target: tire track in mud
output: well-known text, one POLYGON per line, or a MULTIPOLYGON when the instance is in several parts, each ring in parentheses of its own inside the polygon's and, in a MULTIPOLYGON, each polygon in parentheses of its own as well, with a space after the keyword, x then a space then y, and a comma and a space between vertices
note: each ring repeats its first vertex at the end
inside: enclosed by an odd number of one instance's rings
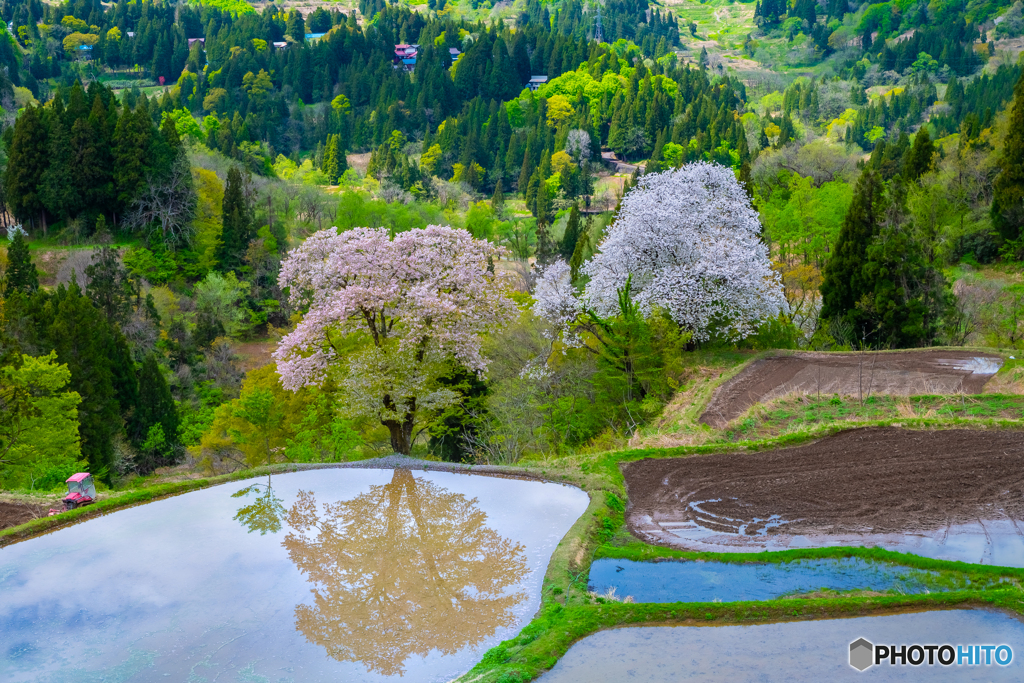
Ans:
POLYGON ((952 525, 990 519, 994 508, 1013 521, 1024 517, 1024 431, 949 430, 941 431, 917 431, 894 428, 853 429, 803 446, 764 452, 719 453, 714 455, 640 460, 623 465, 629 504, 626 520, 632 533, 652 539, 660 530, 696 524, 728 533, 753 535, 796 534, 902 533, 911 530, 938 530, 952 525))

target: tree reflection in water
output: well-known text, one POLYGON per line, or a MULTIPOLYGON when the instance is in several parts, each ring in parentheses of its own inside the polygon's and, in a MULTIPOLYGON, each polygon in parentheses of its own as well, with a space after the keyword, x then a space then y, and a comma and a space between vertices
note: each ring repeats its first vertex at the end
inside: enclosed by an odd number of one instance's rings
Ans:
POLYGON ((273 491, 270 474, 267 484, 255 484, 242 489, 232 495, 233 498, 246 497, 251 493, 256 493, 257 497, 253 502, 240 508, 233 519, 240 522, 250 532, 259 531, 261 535, 280 532, 282 526, 281 521, 285 513, 282 500, 276 497, 273 491))
POLYGON ((314 604, 296 606, 297 628, 310 642, 322 646, 335 660, 361 662, 370 670, 387 676, 405 674, 404 662, 412 655, 426 656, 432 649, 447 655, 477 645, 501 628, 515 624, 514 607, 528 597, 522 591, 504 594, 524 577, 527 567, 523 546, 504 538, 485 525, 486 515, 476 506, 477 501, 424 480, 416 480, 408 470, 395 470, 391 483, 376 486, 352 500, 323 505, 319 514, 313 493, 301 491, 285 519, 292 529, 283 542, 292 560, 313 585, 314 604))

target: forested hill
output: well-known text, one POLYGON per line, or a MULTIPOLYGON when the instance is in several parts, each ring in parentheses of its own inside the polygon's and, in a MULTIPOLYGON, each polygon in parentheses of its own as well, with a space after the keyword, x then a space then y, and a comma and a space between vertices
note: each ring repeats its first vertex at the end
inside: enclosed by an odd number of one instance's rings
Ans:
MULTIPOLYGON (((102 22, 93 57, 115 69, 126 64, 151 62, 153 75, 178 84, 149 103, 129 90, 118 102, 122 110, 144 108, 156 128, 166 116, 184 122, 180 114, 202 116, 202 128, 178 126, 214 149, 245 163, 255 173, 267 175, 277 155, 293 156, 330 145, 342 151, 378 150, 379 162, 404 190, 413 190, 426 174, 463 182, 490 195, 501 181, 505 191, 525 191, 531 179, 551 177, 551 156, 563 147, 569 130, 586 131, 588 156, 597 161, 603 144, 622 155, 638 157, 674 144, 675 158, 692 159, 708 154, 726 163, 750 161, 745 135, 735 114, 744 99, 744 86, 728 77, 718 78, 670 59, 646 60, 637 46, 622 39, 610 45, 563 33, 531 20, 515 31, 500 22, 479 25, 429 17, 392 5, 378 12, 369 28, 358 25, 355 15, 317 10, 303 23, 298 13, 233 14, 210 8, 179 8, 177 24, 170 7, 124 2, 105 11, 98 5, 89 15, 102 22), (400 40, 420 44, 414 75, 394 67, 395 46, 400 40), (518 100, 524 85, 536 73, 549 77, 538 98, 518 100), (424 140, 422 164, 410 164, 403 146, 407 140, 424 140), (307 43, 302 32, 309 29, 328 29, 322 39, 307 43), (205 41, 186 45, 190 36, 206 36, 205 41)), ((49 161, 29 151, 59 144, 45 111, 22 119, 7 131, 10 155, 24 165, 21 174, 42 179, 49 161)), ((52 195, 50 199, 16 187, 9 201, 19 219, 34 224, 60 217, 95 216, 101 201, 63 203, 52 195)), ((105 186, 112 169, 76 156, 66 173, 105 186)), ((66 78, 50 93, 54 101, 80 97, 66 78)), ((59 60, 35 52, 31 63, 47 70, 61 69, 59 60)), ((80 20, 47 9, 51 29, 80 20)), ((581 180, 566 178, 570 197, 578 195, 581 180)), ((115 149, 101 149, 97 158, 121 158, 115 149)), ((92 84, 84 105, 92 108, 97 86, 92 84)), ((345 170, 343 153, 331 179, 345 170)), ((666 26, 653 14, 652 31, 666 26)), ((116 204, 102 212, 114 221, 116 204)), ((95 143, 102 148, 108 139, 100 134, 95 143)), ((113 117, 105 123, 114 131, 118 123, 113 117)), ((117 196, 131 195, 118 184, 117 196)))
POLYGON ((700 354, 771 348, 844 349, 977 344, 1020 347, 1024 342, 1024 300, 1019 265, 1024 254, 1024 163, 1024 3, 813 0, 678 0, 665 5, 634 0, 360 2, 314 9, 219 0, 197 3, 0 0, 0 189, 0 400, 31 429, 0 419, 0 450, 21 444, 17 464, 0 463, 0 487, 52 486, 84 464, 112 485, 178 463, 224 470, 278 460, 325 461, 413 447, 447 458, 499 460, 622 446, 656 420, 676 391, 705 377, 700 354), (420 385, 442 403, 411 401, 406 423, 353 406, 379 405, 353 392, 370 361, 361 346, 330 348, 355 373, 339 384, 284 388, 270 353, 310 315, 282 271, 303 282, 288 254, 336 237, 339 250, 354 235, 387 250, 454 240, 487 273, 517 290, 499 309, 522 316, 507 331, 465 336, 488 347, 457 358, 441 348, 420 385), (722 216, 681 209, 650 220, 646 207, 720 192, 722 216), (653 281, 644 258, 680 259, 658 298, 629 288, 653 281), (664 226, 694 242, 684 249, 649 233, 664 226), (576 294, 600 290, 603 307, 593 310, 576 294), (700 234, 709 224, 733 236, 721 243, 700 234), (487 378, 468 360, 494 358, 487 378))

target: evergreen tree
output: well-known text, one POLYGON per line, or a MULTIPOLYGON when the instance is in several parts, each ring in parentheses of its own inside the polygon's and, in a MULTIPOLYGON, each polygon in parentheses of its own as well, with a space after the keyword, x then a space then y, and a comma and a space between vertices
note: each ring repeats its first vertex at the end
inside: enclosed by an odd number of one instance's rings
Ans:
POLYGON ((216 258, 222 272, 238 269, 242 264, 242 259, 252 237, 249 213, 244 195, 242 175, 237 166, 233 166, 228 172, 222 206, 222 233, 216 252, 216 258))
POLYGON ((43 175, 49 165, 50 159, 46 128, 42 119, 41 109, 30 105, 24 111, 16 120, 12 139, 9 148, 9 155, 4 179, 7 199, 13 214, 23 221, 39 219, 45 231, 45 210, 41 192, 43 175))
POLYGON ((552 198, 547 183, 542 179, 539 181, 536 198, 536 207, 535 214, 538 221, 538 225, 542 224, 546 225, 550 224, 552 216, 552 198))
POLYGON ((8 295, 18 291, 27 294, 35 292, 39 286, 37 269, 31 259, 29 249, 23 233, 19 230, 15 235, 8 249, 8 262, 6 278, 6 291, 8 295))
POLYGON ((497 215, 501 215, 504 208, 505 198, 504 200, 503 186, 503 182, 500 176, 496 183, 495 190, 492 196, 491 205, 493 212, 497 215))
POLYGON ((79 409, 81 448, 83 456, 87 458, 93 474, 109 481, 113 453, 112 438, 120 429, 120 410, 114 387, 111 366, 109 329, 102 315, 82 292, 78 284, 73 281, 69 287, 62 286, 50 297, 40 313, 46 344, 56 351, 60 363, 66 364, 71 373, 70 390, 77 391, 82 399, 79 409))
POLYGON ((173 464, 173 458, 178 441, 179 418, 176 406, 167 383, 154 355, 150 353, 143 362, 138 377, 138 400, 134 416, 134 438, 140 445, 149 440, 152 446, 144 456, 141 469, 148 472, 164 464, 173 464), (163 443, 153 439, 154 429, 159 426, 163 443), (163 459, 153 459, 154 455, 163 459))
POLYGON ((70 157, 68 163, 70 174, 75 180, 76 189, 75 203, 71 211, 76 215, 91 208, 97 211, 103 211, 108 208, 102 204, 96 205, 94 201, 103 197, 103 187, 109 177, 109 171, 103 167, 103 160, 97 146, 97 137, 87 118, 79 118, 72 124, 70 132, 70 157))
POLYGON ((293 9, 288 15, 285 33, 298 43, 304 43, 306 30, 305 27, 305 22, 301 13, 297 10, 293 9))
POLYGON ((563 259, 568 262, 572 257, 575 251, 580 235, 581 224, 578 205, 574 203, 572 207, 560 245, 559 252, 563 259))
POLYGON ((88 284, 86 290, 89 297, 111 324, 123 325, 127 320, 131 312, 131 301, 135 292, 126 269, 122 266, 116 250, 108 246, 94 251, 92 264, 85 268, 88 284))
POLYGON ((328 136, 328 140, 323 153, 323 158, 321 164, 321 170, 325 175, 330 185, 336 185, 339 177, 339 153, 340 155, 338 135, 333 134, 328 136))
POLYGON ((118 119, 114 139, 114 172, 113 177, 116 189, 117 199, 122 211, 134 201, 145 180, 146 156, 148 149, 148 135, 145 135, 134 112, 126 106, 118 119))
POLYGON ((125 425, 131 427, 139 397, 139 389, 137 373, 131 350, 127 340, 117 327, 109 326, 107 353, 110 360, 111 374, 111 380, 116 400, 125 425))
POLYGON ((536 253, 536 262, 538 266, 545 266, 555 261, 558 255, 558 248, 551 238, 548 225, 538 219, 536 231, 537 240, 536 253))
POLYGON ((854 309, 863 294, 872 288, 865 275, 864 266, 867 260, 867 250, 878 229, 877 219, 880 215, 884 187, 874 172, 865 170, 859 179, 831 258, 825 266, 821 285, 822 305, 820 317, 824 320, 845 316, 854 309))
POLYGON ((170 117, 166 117, 162 123, 160 129, 160 135, 158 139, 160 144, 158 146, 159 150, 155 164, 151 162, 150 166, 155 166, 161 171, 168 170, 184 151, 184 147, 178 134, 175 122, 170 117))
POLYGON ((1010 241, 1019 239, 1024 225, 1024 74, 1022 74, 1015 88, 1015 99, 1010 117, 1008 131, 1004 141, 999 173, 995 181, 991 211, 993 225, 1003 238, 1010 241))
POLYGON ((921 244, 915 242, 907 230, 900 226, 891 226, 883 229, 866 251, 867 260, 863 272, 867 289, 858 300, 855 334, 871 346, 903 348, 935 345, 941 319, 951 302, 951 297, 942 274, 929 264, 924 256, 925 250, 921 244))
POLYGON ((578 280, 585 257, 592 249, 590 237, 593 226, 593 215, 588 213, 585 228, 582 232, 576 243, 574 251, 569 261, 570 271, 570 277, 573 282, 578 280))
POLYGON ((49 212, 64 219, 78 215, 80 207, 78 187, 72 166, 70 137, 60 117, 52 115, 48 139, 50 152, 51 163, 43 174, 41 180, 41 193, 44 205, 49 212))
POLYGON ((444 461, 451 462, 463 462, 472 460, 473 453, 467 444, 467 438, 476 433, 477 429, 487 418, 487 406, 486 399, 489 392, 487 383, 481 380, 478 374, 459 365, 449 375, 439 378, 439 385, 459 393, 462 397, 460 401, 442 411, 431 424, 428 430, 430 435, 428 449, 444 461))
POLYGON ((917 180, 932 168, 933 162, 934 147, 927 129, 923 125, 916 135, 912 146, 907 155, 904 170, 904 176, 909 180, 917 180))

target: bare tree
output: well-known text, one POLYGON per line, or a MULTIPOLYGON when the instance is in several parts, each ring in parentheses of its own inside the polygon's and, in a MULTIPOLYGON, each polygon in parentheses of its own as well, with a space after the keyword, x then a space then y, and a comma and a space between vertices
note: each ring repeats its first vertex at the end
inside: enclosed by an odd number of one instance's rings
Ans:
POLYGON ((303 217, 304 221, 310 224, 316 223, 318 229, 322 229, 325 207, 325 202, 323 194, 314 188, 307 188, 299 197, 299 213, 303 217))
POLYGON ((380 199, 388 203, 394 203, 399 202, 405 204, 410 204, 413 200, 413 196, 398 185, 392 182, 385 180, 381 185, 378 195, 380 199))
POLYGON ((160 236, 169 247, 180 243, 189 244, 194 236, 193 222, 197 204, 197 197, 192 181, 191 171, 187 158, 182 156, 173 164, 169 173, 161 178, 148 178, 142 193, 135 201, 125 219, 125 223, 130 229, 138 231, 160 231, 160 236))
POLYGON ((968 276, 959 280, 953 285, 954 303, 946 318, 946 335, 952 345, 961 346, 967 343, 975 333, 989 327, 986 323, 986 315, 1002 294, 1002 287, 1000 282, 968 276))
POLYGON ((570 155, 575 163, 582 166, 583 162, 590 158, 590 146, 591 140, 588 132, 580 129, 575 129, 569 131, 565 145, 565 152, 570 155))

